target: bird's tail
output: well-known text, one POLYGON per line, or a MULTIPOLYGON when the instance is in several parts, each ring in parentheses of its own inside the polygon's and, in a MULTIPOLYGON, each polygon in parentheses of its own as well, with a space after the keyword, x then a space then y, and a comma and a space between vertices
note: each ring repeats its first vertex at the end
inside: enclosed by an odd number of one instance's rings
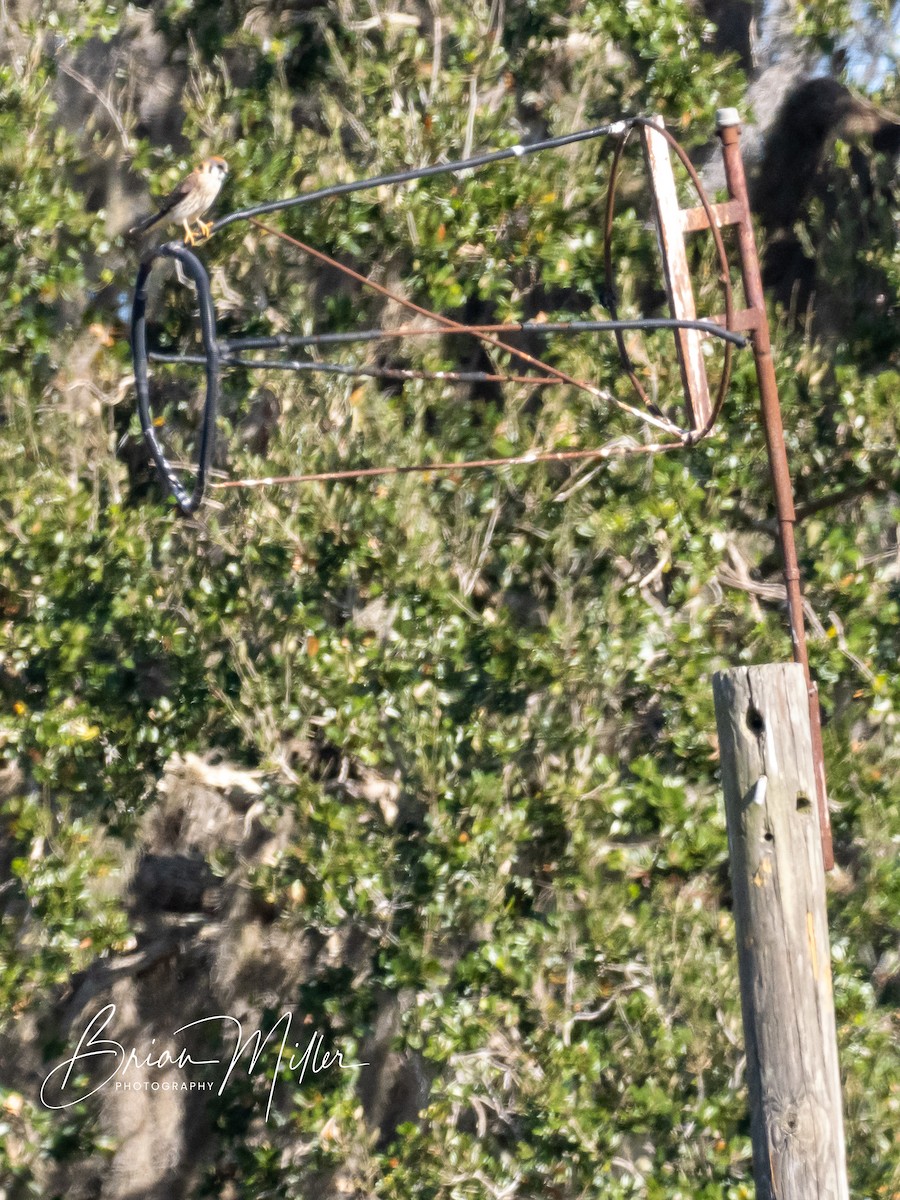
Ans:
POLYGON ((127 232, 127 236, 134 237, 146 232, 161 220, 161 214, 157 213, 152 213, 146 218, 131 228, 127 232))

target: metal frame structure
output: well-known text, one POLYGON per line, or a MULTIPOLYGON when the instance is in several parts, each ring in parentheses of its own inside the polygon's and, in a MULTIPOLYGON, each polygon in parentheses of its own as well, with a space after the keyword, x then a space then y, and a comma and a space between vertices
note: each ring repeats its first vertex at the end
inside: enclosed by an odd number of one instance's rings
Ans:
MULTIPOLYGON (((612 295, 610 235, 619 158, 630 130, 639 129, 651 187, 670 318, 619 322, 610 299, 612 321, 526 326, 534 331, 593 329, 615 333, 624 366, 647 411, 643 418, 679 439, 636 449, 655 452, 688 448, 711 432, 725 395, 733 346, 747 344, 738 332, 747 332, 754 355, 776 512, 793 657, 803 667, 808 692, 820 835, 825 869, 834 867, 825 778, 817 687, 810 674, 794 528, 796 520, 767 316, 740 144, 740 119, 736 109, 721 109, 716 116, 729 200, 711 204, 686 154, 658 118, 638 117, 525 146, 517 146, 473 158, 342 184, 230 214, 216 222, 212 232, 244 219, 386 294, 385 290, 295 239, 264 226, 256 217, 332 196, 490 164, 603 136, 618 137, 607 203, 605 254, 608 289, 612 295), (688 413, 687 430, 656 419, 624 351, 623 329, 672 328, 688 413), (723 274, 724 314, 698 321, 685 237, 703 230, 713 235, 723 274), (735 311, 721 228, 736 227, 745 307, 735 311), (725 363, 715 398, 707 376, 702 342, 711 335, 724 339, 725 363), (672 149, 689 174, 700 204, 681 209, 672 166, 672 149)), ((209 471, 222 365, 293 370, 331 369, 340 374, 376 374, 370 369, 348 369, 346 365, 241 358, 240 351, 291 347, 340 340, 370 340, 389 331, 368 330, 358 334, 218 340, 208 276, 198 257, 181 244, 169 243, 156 249, 140 263, 132 311, 132 346, 140 421, 160 477, 184 514, 194 513, 201 503, 209 471), (194 487, 188 492, 167 459, 150 412, 148 360, 205 364, 206 386, 194 487), (148 353, 146 330, 147 283, 157 258, 174 258, 188 273, 199 294, 204 356, 148 353)), ((405 473, 409 471, 486 468, 515 463, 611 456, 603 447, 592 450, 532 452, 511 459, 371 468, 219 484, 224 487, 405 473)), ((468 333, 512 353, 551 377, 528 379, 531 384, 568 383, 601 393, 484 332, 510 328, 493 326, 469 327, 407 303, 407 307, 436 321, 438 330, 468 333)), ((465 382, 469 375, 446 373, 434 377, 465 382)), ((638 410, 614 401, 620 408, 639 416, 638 410)), ((424 372, 406 372, 407 377, 424 377, 424 372)))

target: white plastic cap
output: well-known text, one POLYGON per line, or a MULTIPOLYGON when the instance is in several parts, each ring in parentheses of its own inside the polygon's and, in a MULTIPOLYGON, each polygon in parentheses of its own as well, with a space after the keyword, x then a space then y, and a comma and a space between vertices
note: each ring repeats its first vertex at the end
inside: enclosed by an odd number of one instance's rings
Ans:
POLYGON ((721 128, 740 125, 741 121, 740 115, 738 109, 733 107, 725 107, 717 110, 716 117, 717 128, 721 128))

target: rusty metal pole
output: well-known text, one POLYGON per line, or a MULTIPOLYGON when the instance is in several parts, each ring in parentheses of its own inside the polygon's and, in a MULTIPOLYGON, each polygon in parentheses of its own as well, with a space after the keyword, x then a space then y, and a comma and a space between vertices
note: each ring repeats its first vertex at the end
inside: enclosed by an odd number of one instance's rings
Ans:
POLYGON ((747 187, 740 146, 740 118, 736 109, 721 109, 717 115, 717 131, 722 144, 725 175, 729 196, 740 204, 743 218, 736 224, 746 306, 756 314, 751 336, 761 401, 761 410, 775 500, 794 660, 803 666, 807 681, 820 832, 825 869, 832 869, 834 862, 825 778, 817 686, 811 678, 805 636, 803 605, 794 531, 796 519, 771 342, 757 248, 752 224, 747 187))

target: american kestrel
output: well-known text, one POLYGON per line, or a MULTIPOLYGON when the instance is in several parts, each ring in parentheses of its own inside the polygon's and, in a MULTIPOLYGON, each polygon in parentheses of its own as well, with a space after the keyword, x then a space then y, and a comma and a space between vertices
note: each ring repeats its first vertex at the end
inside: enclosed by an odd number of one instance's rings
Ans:
POLYGON ((215 155, 203 160, 171 193, 160 205, 159 210, 131 229, 128 234, 136 235, 146 231, 162 221, 184 224, 186 245, 193 245, 197 239, 196 233, 191 230, 191 223, 196 221, 202 238, 208 238, 212 224, 199 219, 213 204, 221 188, 229 169, 224 159, 215 155))

